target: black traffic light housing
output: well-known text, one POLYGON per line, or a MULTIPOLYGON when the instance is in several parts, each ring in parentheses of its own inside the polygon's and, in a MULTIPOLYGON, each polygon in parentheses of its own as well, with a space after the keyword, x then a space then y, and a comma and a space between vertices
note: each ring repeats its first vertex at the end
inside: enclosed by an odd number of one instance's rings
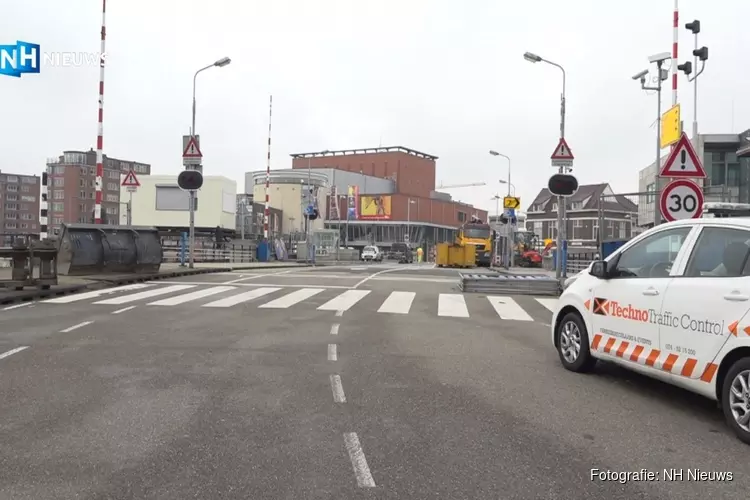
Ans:
POLYGON ((577 180, 573 175, 565 174, 555 174, 548 180, 548 188, 551 194, 559 196, 571 196, 577 192, 579 185, 577 180))
POLYGON ((697 49, 693 50, 693 56, 694 56, 698 57, 700 61, 706 61, 708 58, 708 49, 705 45, 699 49, 697 49))
POLYGON ((185 170, 179 174, 178 179, 178 184, 181 189, 186 190, 197 190, 201 188, 203 184, 203 177, 201 173, 197 171, 191 170, 185 170))
POLYGON ((686 74, 685 75, 689 76, 692 72, 692 64, 689 60, 683 64, 677 66, 677 69, 684 72, 686 74))
POLYGON ((685 24, 685 28, 689 30, 694 34, 696 34, 700 33, 701 28, 701 24, 699 20, 694 20, 693 22, 687 23, 685 24))

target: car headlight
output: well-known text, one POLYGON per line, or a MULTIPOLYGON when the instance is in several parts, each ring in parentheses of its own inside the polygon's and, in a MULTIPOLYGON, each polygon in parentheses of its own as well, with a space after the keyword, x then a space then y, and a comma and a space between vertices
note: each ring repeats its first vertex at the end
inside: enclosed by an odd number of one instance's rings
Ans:
POLYGON ((567 289, 570 286, 582 275, 587 271, 580 271, 580 272, 573 276, 568 278, 564 281, 563 288, 563 290, 567 289))

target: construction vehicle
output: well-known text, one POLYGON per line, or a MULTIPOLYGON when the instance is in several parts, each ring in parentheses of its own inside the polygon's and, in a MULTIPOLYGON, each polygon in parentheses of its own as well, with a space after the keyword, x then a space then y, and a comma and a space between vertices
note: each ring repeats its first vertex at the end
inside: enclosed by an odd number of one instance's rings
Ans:
POLYGON ((535 248, 537 241, 536 235, 523 228, 519 228, 515 234, 515 252, 514 261, 521 267, 542 267, 543 261, 542 254, 535 248))
POLYGON ((464 224, 459 228, 455 241, 437 244, 437 251, 436 264, 440 267, 473 267, 477 266, 490 267, 492 262, 494 234, 490 226, 476 217, 472 217, 471 221, 464 224))

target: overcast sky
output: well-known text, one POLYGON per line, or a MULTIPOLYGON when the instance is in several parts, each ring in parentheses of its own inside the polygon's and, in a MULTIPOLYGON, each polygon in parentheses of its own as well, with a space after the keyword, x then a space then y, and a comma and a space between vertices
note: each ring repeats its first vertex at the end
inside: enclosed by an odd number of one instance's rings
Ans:
MULTIPOLYGON (((381 0, 374 2, 343 0, 108 0, 106 62, 103 152, 114 157, 150 163, 155 174, 177 174, 181 169, 181 137, 190 126, 192 77, 195 70, 227 55, 233 59, 231 65, 202 73, 198 80, 197 132, 202 136, 205 175, 218 174, 236 179, 241 190, 244 171, 265 169, 269 94, 273 94, 272 168, 290 168, 289 153, 399 145, 437 155, 437 180, 445 183, 486 182, 488 187, 451 190, 454 197, 493 210, 498 178, 507 178, 507 161, 487 155, 493 148, 513 158, 512 179, 525 209, 552 172, 548 159, 558 139, 561 73, 554 67, 526 62, 521 55, 529 50, 564 66, 567 72, 567 139, 575 155, 575 171, 581 183, 609 182, 617 193, 637 190, 638 170, 654 160, 656 96, 644 93, 630 77, 649 66, 648 55, 671 50, 673 0, 631 0, 623 3, 588 0, 517 2, 490 0, 381 0)), ((98 66, 80 68, 43 67, 40 74, 13 78, 0 75, 2 171, 40 174, 47 159, 67 149, 87 149, 96 145, 98 66)), ((750 129, 749 67, 748 62, 750 3, 746 0, 680 0, 680 25, 697 17, 702 23, 701 43, 711 49, 706 71, 699 79, 699 131, 722 134, 750 129)), ((39 43, 43 51, 100 51, 101 0, 1 0, 0 45, 20 41, 39 43)), ((678 82, 686 129, 693 120, 692 89, 684 76, 678 82)), ((692 52, 693 36, 680 28, 680 61, 692 52)), ((665 92, 664 111, 671 103, 671 90, 665 92)))

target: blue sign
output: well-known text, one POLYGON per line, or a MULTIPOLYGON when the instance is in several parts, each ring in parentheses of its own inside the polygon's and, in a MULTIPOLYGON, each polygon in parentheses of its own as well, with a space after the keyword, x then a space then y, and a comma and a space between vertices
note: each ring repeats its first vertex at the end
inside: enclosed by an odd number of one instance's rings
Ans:
POLYGON ((29 74, 40 73, 40 62, 41 58, 40 51, 40 45, 21 41, 17 41, 15 45, 0 45, 0 75, 5 75, 19 78, 23 74, 29 74))

